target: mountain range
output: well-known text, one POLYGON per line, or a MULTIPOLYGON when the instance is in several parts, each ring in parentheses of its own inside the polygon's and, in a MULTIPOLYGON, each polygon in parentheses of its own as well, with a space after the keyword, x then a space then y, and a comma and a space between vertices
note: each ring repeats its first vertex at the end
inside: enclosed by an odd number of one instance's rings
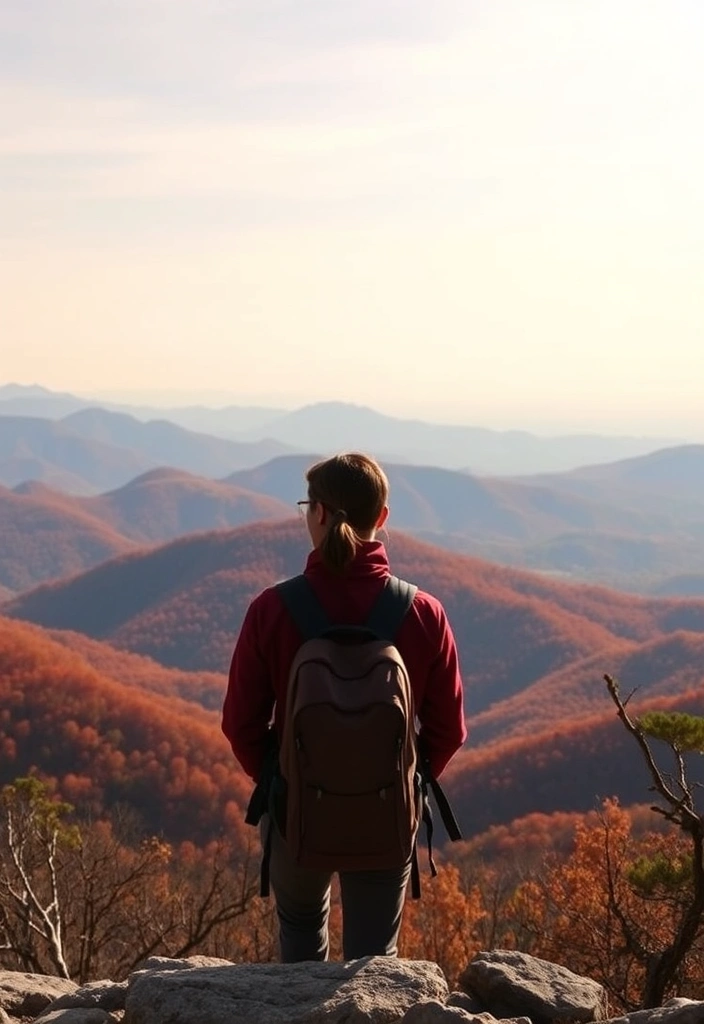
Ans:
POLYGON ((237 442, 192 432, 167 421, 153 421, 142 423, 133 417, 100 409, 85 409, 58 420, 0 415, 0 482, 9 488, 33 479, 69 493, 90 494, 120 486, 149 469, 171 467, 212 477, 224 476, 238 469, 256 465, 291 448, 277 441, 237 442))
POLYGON ((337 402, 290 412, 266 409, 180 410, 184 423, 145 408, 95 408, 76 396, 10 386, 0 389, 0 562, 0 784, 35 770, 54 780, 63 796, 98 815, 112 806, 128 803, 147 827, 176 840, 209 841, 224 827, 239 834, 250 784, 237 767, 218 726, 231 650, 250 599, 263 588, 299 571, 310 548, 304 525, 295 517, 294 502, 305 495, 304 471, 317 456, 337 447, 371 448, 381 454, 391 483, 391 528, 384 536, 394 570, 440 596, 458 638, 471 742, 452 763, 445 781, 469 837, 537 815, 557 816, 588 811, 613 794, 626 803, 644 803, 648 782, 636 749, 618 721, 602 680, 605 671, 618 676, 636 714, 650 707, 704 712, 704 600, 704 506, 704 445, 647 446, 653 439, 542 439, 510 432, 478 432, 474 453, 494 453, 485 476, 468 472, 471 429, 415 424, 337 402), (610 460, 591 465, 569 462, 583 442, 610 460), (573 582, 580 577, 617 583, 622 590, 573 582), (642 451, 620 451, 621 441, 645 446, 642 451), (637 597, 627 588, 661 592, 637 597))
MULTIPOLYGON (((385 463, 391 486, 391 519, 393 526, 442 547, 571 579, 599 582, 633 591, 691 595, 704 594, 704 493, 704 446, 694 445, 668 449, 621 462, 558 474, 516 478, 480 477, 438 467, 385 463)), ((234 471, 218 481, 175 468, 151 470, 99 495, 75 495, 34 481, 0 489, 0 584, 14 592, 88 568, 109 557, 142 545, 162 542, 192 532, 290 516, 305 490, 304 474, 316 455, 281 455, 253 467, 234 471)))
MULTIPOLYGON (((235 766, 220 733, 218 712, 230 655, 247 603, 262 587, 298 570, 308 548, 297 523, 271 521, 189 537, 123 555, 71 580, 43 586, 4 606, 0 623, 0 676, 6 713, 0 724, 0 744, 12 754, 1 776, 36 766, 63 781, 71 800, 81 796, 97 803, 127 799, 171 834, 179 835, 184 806, 198 805, 193 827, 201 837, 212 833, 224 816, 239 823, 249 785, 235 766)), ((606 796, 617 795, 625 802, 643 802, 648 784, 635 747, 616 718, 601 676, 613 671, 639 711, 656 706, 704 712, 704 601, 642 599, 596 587, 573 586, 450 553, 395 532, 388 540, 394 570, 416 580, 443 599, 457 637, 465 682, 470 744, 452 763, 446 782, 468 837, 528 814, 591 810, 606 796)))
MULTIPOLYGON (((679 439, 592 435, 538 436, 526 431, 502 431, 472 426, 439 424, 384 415, 368 407, 339 402, 321 402, 291 411, 233 406, 218 410, 203 410, 196 407, 162 409, 127 406, 113 407, 68 394, 58 394, 36 386, 7 385, 0 387, 0 417, 43 417, 61 421, 68 429, 93 429, 91 436, 130 448, 137 428, 127 420, 169 422, 193 432, 247 444, 279 444, 279 451, 322 451, 326 454, 341 450, 361 448, 386 461, 434 465, 485 475, 562 471, 582 465, 638 455, 677 443, 679 439), (106 428, 96 418, 96 405, 101 407, 106 428), (74 419, 77 413, 91 413, 93 418, 74 419)), ((163 463, 206 475, 213 475, 204 467, 161 459, 163 463)), ((0 482, 10 483, 0 464, 0 482)), ((269 456, 277 454, 270 446, 269 456)))
MULTIPOLYGON (((4 615, 30 620, 46 628, 76 631, 182 670, 224 672, 247 604, 262 588, 299 571, 310 545, 301 524, 293 521, 276 521, 187 536, 163 545, 126 553, 75 577, 40 586, 1 606, 4 615)), ((615 657, 646 643, 683 631, 697 635, 704 632, 704 600, 641 599, 603 588, 570 585, 466 556, 459 556, 396 532, 390 534, 387 545, 394 570, 441 597, 454 626, 467 680, 471 714, 480 714, 498 700, 504 701, 551 675, 600 653, 615 657)), ((627 674, 625 684, 640 682, 627 674)))

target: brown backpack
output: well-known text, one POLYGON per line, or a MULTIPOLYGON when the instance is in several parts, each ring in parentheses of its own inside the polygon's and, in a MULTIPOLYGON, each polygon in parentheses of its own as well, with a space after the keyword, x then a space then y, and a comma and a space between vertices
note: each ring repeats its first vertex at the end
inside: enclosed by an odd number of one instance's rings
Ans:
POLYGON ((277 822, 296 861, 306 867, 322 870, 371 870, 399 867, 410 860, 423 811, 421 785, 418 777, 414 701, 407 669, 393 639, 415 596, 417 588, 391 576, 363 626, 333 626, 329 621, 304 575, 278 585, 278 591, 304 639, 290 669, 278 768, 286 788, 285 820, 277 822))
POLYGON ((417 742, 414 701, 406 666, 393 641, 418 589, 394 576, 389 577, 363 626, 332 625, 304 575, 277 584, 278 593, 304 639, 290 668, 281 747, 271 729, 263 767, 244 820, 255 826, 268 812, 269 824, 263 850, 260 895, 268 896, 272 821, 300 864, 324 871, 369 870, 399 867, 411 860, 411 891, 414 898, 420 897, 420 880, 415 839, 421 819, 425 825, 431 875, 437 874, 432 855, 433 818, 427 792, 432 790, 450 840, 463 838, 450 806, 417 742))

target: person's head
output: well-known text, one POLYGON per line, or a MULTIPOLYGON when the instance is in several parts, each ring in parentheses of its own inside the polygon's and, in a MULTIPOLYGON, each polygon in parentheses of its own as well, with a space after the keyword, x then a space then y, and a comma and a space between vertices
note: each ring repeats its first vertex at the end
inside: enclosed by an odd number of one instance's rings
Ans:
POLYGON ((388 514, 388 481, 382 469, 374 459, 364 454, 353 452, 334 456, 316 463, 305 473, 308 486, 307 525, 314 547, 318 549, 325 565, 336 572, 342 572, 354 557, 360 542, 373 539, 377 530, 383 526, 388 514))

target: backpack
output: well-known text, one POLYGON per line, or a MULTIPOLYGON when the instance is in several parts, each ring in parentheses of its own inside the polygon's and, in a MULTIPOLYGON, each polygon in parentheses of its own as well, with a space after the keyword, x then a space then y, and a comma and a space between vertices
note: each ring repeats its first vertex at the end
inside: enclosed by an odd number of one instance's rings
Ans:
POLYGON ((407 669, 393 641, 418 588, 392 577, 382 590, 364 626, 332 626, 305 576, 298 576, 278 586, 280 596, 304 638, 290 668, 278 767, 286 786, 286 816, 278 825, 295 860, 302 866, 319 870, 372 870, 399 867, 410 859, 422 813, 421 791, 418 778, 414 701, 407 669))
MULTIPOLYGON (((407 669, 393 642, 418 588, 393 576, 388 578, 363 626, 332 625, 306 577, 301 575, 277 584, 277 591, 303 639, 290 668, 280 749, 272 742, 262 776, 252 796, 245 821, 255 825, 267 811, 297 862, 305 867, 332 872, 395 868, 411 861, 411 894, 416 898, 421 894, 415 840, 421 820, 425 822, 431 874, 437 874, 432 855, 432 816, 428 799, 428 785, 432 788, 450 839, 461 839, 461 833, 447 801, 418 747, 414 701, 407 669)), ((270 832, 265 842, 260 892, 267 896, 270 832)))

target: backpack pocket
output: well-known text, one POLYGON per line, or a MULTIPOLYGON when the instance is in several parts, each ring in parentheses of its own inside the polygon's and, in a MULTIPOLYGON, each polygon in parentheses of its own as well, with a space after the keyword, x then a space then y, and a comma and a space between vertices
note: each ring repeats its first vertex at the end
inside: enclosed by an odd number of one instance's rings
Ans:
POLYGON ((306 852, 313 858, 319 857, 339 864, 347 869, 396 865, 404 862, 409 855, 399 829, 399 779, 380 789, 359 793, 335 793, 309 784, 304 787, 302 805, 302 842, 306 852))

